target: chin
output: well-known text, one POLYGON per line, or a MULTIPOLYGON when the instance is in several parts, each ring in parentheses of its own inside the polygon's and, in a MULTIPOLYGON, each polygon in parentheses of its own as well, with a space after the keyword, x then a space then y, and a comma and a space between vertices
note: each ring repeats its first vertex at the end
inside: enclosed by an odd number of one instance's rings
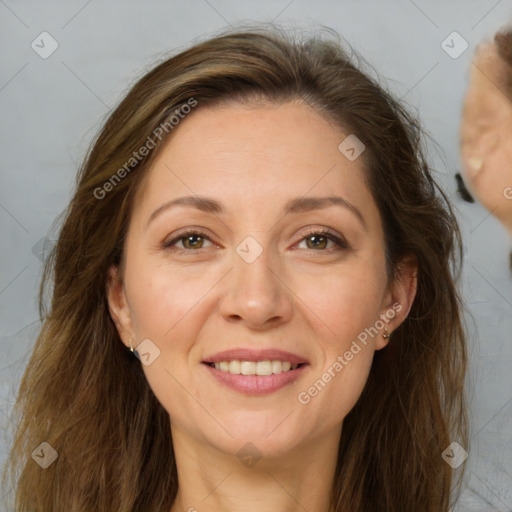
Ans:
POLYGON ((224 438, 224 442, 213 444, 216 448, 225 453, 239 458, 243 464, 250 466, 253 461, 262 458, 268 461, 289 457, 296 449, 300 441, 300 437, 298 434, 285 430, 281 433, 274 432, 270 434, 261 432, 254 432, 252 429, 247 431, 239 433, 228 439, 224 438))
POLYGON ((219 428, 215 432, 209 431, 203 433, 206 440, 221 451, 237 456, 240 451, 254 451, 267 458, 278 458, 286 455, 300 444, 302 438, 305 434, 301 425, 297 425, 297 414, 290 414, 290 410, 282 409, 279 414, 259 411, 240 412, 235 415, 225 419, 218 418, 219 423, 225 427, 229 434, 223 431, 222 435, 214 438, 212 434, 219 433, 219 428))

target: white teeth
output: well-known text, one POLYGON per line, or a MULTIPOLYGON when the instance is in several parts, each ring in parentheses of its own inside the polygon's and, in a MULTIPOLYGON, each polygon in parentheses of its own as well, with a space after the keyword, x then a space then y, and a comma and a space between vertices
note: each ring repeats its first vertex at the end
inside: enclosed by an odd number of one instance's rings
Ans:
POLYGON ((215 369, 237 375, 250 375, 267 376, 293 370, 297 368, 298 364, 292 364, 288 361, 272 360, 267 360, 255 362, 253 361, 246 361, 233 360, 214 363, 215 369))
POLYGON ((242 361, 240 364, 240 373, 243 375, 256 375, 257 363, 248 361, 242 361))
POLYGON ((277 360, 273 360, 272 363, 272 373, 277 374, 281 373, 283 370, 281 361, 277 360))
POLYGON ((256 374, 264 376, 268 375, 272 375, 272 361, 268 360, 264 360, 266 361, 261 361, 257 362, 256 367, 256 374))
POLYGON ((229 373, 236 374, 240 374, 240 365, 241 367, 240 361, 239 361, 234 360, 229 362, 229 367, 228 369, 229 373))

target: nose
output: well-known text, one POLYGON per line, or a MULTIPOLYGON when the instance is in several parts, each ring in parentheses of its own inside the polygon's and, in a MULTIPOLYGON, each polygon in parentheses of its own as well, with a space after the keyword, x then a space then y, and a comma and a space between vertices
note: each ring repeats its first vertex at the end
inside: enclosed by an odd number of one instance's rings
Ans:
POLYGON ((233 257, 233 268, 223 281, 220 310, 222 315, 228 322, 244 324, 249 328, 255 330, 264 330, 288 322, 293 315, 293 293, 287 285, 282 266, 278 264, 268 248, 264 248, 261 254, 254 260, 244 258, 234 250, 233 257))

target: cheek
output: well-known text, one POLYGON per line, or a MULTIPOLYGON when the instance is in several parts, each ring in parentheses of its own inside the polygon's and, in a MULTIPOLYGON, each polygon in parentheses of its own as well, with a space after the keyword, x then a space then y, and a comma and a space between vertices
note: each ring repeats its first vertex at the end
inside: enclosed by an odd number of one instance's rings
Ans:
POLYGON ((304 407, 304 411, 315 424, 310 427, 318 434, 328 431, 341 423, 357 402, 365 386, 371 367, 374 351, 371 342, 363 343, 356 338, 349 341, 343 340, 326 348, 326 358, 324 366, 310 375, 304 387, 297 396, 297 401, 304 407))
POLYGON ((182 271, 163 265, 151 267, 146 264, 138 266, 135 260, 132 268, 142 269, 132 273, 132 278, 127 284, 132 315, 135 320, 138 337, 154 338, 157 343, 168 344, 171 339, 178 343, 181 337, 174 334, 179 331, 184 319, 189 315, 194 315, 194 310, 215 283, 214 275, 211 280, 195 271, 193 279, 191 270, 182 271))
MULTIPOLYGON (((195 314, 201 298, 207 291, 200 280, 187 279, 185 283, 179 273, 171 274, 162 270, 152 273, 141 273, 137 276, 138 290, 133 294, 133 312, 136 318, 136 334, 139 341, 149 338, 158 348, 158 357, 149 365, 141 366, 149 385, 158 400, 170 415, 180 417, 183 411, 190 410, 191 394, 198 400, 197 391, 190 383, 190 352, 199 335, 201 326, 195 314)), ((186 422, 186 418, 181 419, 186 422)))
POLYGON ((297 294, 306 307, 315 315, 308 315, 314 321, 318 320, 317 329, 324 334, 318 338, 326 340, 329 347, 336 347, 340 350, 363 330, 373 325, 378 318, 387 281, 386 276, 383 250, 376 249, 368 252, 366 257, 353 258, 353 261, 312 277, 301 276, 296 278, 294 290, 299 290, 297 294))
POLYGON ((370 371, 374 353, 374 342, 381 334, 383 325, 379 315, 381 311, 383 293, 386 285, 385 266, 383 262, 384 254, 377 249, 367 259, 363 259, 346 270, 331 273, 329 279, 325 279, 321 287, 308 287, 309 293, 304 292, 305 301, 314 313, 310 318, 320 319, 314 327, 320 334, 317 339, 322 356, 320 367, 312 374, 297 397, 298 402, 308 409, 312 416, 322 420, 315 428, 320 432, 326 430, 342 421, 356 403, 366 383, 370 371))
POLYGON ((131 259, 127 260, 125 277, 127 294, 130 298, 130 307, 137 343, 148 338, 158 348, 159 354, 151 364, 142 367, 149 384, 157 398, 168 412, 179 415, 180 411, 185 411, 190 405, 190 393, 200 400, 200 391, 191 385, 190 381, 194 368, 190 365, 198 363, 191 360, 191 355, 208 316, 206 305, 211 293, 219 279, 220 272, 211 269, 206 272, 194 267, 178 268, 165 262, 152 263, 147 256, 139 256, 136 250, 132 248, 131 259))
POLYGON ((184 272, 178 272, 162 265, 152 265, 147 258, 144 262, 133 250, 131 260, 127 261, 125 279, 127 294, 130 299, 130 311, 137 344, 148 339, 155 345, 154 351, 159 355, 148 365, 142 366, 151 387, 163 405, 170 403, 170 396, 174 401, 180 388, 178 383, 183 381, 187 365, 187 356, 200 328, 199 322, 190 321, 194 316, 194 309, 208 289, 207 283, 200 279, 190 279, 190 275, 184 272))

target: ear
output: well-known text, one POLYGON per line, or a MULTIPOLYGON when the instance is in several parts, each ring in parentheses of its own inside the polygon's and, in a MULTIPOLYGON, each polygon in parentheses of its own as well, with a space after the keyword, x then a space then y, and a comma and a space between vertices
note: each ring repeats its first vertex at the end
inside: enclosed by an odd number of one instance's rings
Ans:
POLYGON ((131 313, 126 297, 124 285, 117 266, 113 265, 109 268, 106 289, 106 293, 111 317, 115 324, 120 337, 124 344, 128 347, 130 344, 129 339, 135 339, 135 332, 133 328, 131 313))
MULTIPOLYGON (((383 321, 389 335, 400 326, 407 317, 409 313, 415 298, 417 290, 417 272, 418 266, 416 257, 411 256, 404 259, 398 266, 396 279, 391 284, 384 301, 384 307, 379 318, 383 321)), ((375 349, 379 350, 388 344, 390 338, 384 338, 381 333, 378 337, 375 343, 375 349)))

